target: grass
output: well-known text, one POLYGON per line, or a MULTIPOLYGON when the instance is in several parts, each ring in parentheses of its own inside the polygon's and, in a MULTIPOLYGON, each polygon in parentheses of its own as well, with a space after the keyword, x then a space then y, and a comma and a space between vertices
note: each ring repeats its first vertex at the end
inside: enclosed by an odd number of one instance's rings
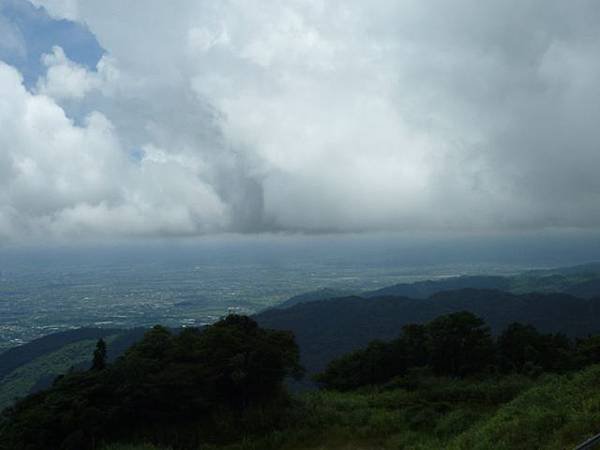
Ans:
POLYGON ((164 447, 160 448, 150 444, 129 445, 125 444, 115 444, 104 447, 103 450, 171 450, 169 449, 165 449, 164 447))
POLYGON ((83 340, 65 346, 59 350, 37 358, 30 362, 16 369, 7 375, 1 380, 0 389, 0 410, 12 404, 14 399, 26 396, 42 375, 50 374, 59 374, 67 372, 71 366, 91 360, 91 356, 96 344, 96 340, 83 340))
MULTIPOLYGON (((369 390, 347 393, 325 392, 312 392, 301 396, 286 429, 255 437, 227 446, 203 447, 202 450, 397 450, 401 449, 422 450, 501 450, 540 449, 549 450, 570 449, 600 430, 600 366, 594 366, 576 374, 545 376, 536 381, 516 376, 484 381, 443 380, 431 378, 425 379, 414 389, 409 390, 399 387, 387 390, 369 390)), ((114 445, 102 450, 169 450, 148 445, 136 446, 124 446, 114 445)))
POLYGON ((542 385, 532 388, 508 404, 502 407, 488 420, 473 427, 453 441, 448 449, 485 449, 492 448, 500 450, 513 450, 536 448, 551 450, 571 448, 600 431, 600 366, 595 366, 577 374, 553 377, 542 385))
MULTIPOLYGON (((430 378, 422 380, 416 388, 410 390, 395 386, 389 389, 371 389, 358 392, 342 393, 325 391, 311 392, 301 396, 287 421, 289 425, 284 429, 262 436, 254 436, 228 446, 202 447, 202 450, 380 450, 408 448, 415 449, 441 449, 452 438, 492 414, 499 406, 530 387, 534 383, 525 377, 507 377, 497 380, 473 381, 430 378)), ((153 447, 124 447, 114 446, 103 450, 145 450, 153 447)), ((398 380, 401 386, 407 380, 398 380)))
MULTIPOLYGON (((97 342, 94 338, 75 342, 64 346, 58 350, 39 357, 28 363, 17 368, 0 380, 0 411, 12 404, 16 398, 24 397, 29 394, 31 390, 41 377, 49 375, 64 374, 72 367, 84 363, 90 363, 97 342)), ((107 343, 111 342, 118 336, 114 335, 106 338, 107 343)))

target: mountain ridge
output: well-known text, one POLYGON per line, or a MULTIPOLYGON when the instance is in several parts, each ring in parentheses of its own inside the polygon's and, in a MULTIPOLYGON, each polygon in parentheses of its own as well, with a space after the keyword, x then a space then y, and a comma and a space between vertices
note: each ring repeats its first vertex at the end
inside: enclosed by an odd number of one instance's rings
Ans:
POLYGON ((489 324, 493 332, 497 332, 512 322, 520 322, 533 325, 542 332, 561 333, 574 337, 600 332, 600 324, 594 319, 600 315, 600 297, 592 299, 583 299, 560 293, 530 293, 518 295, 496 290, 464 289, 438 293, 426 299, 389 296, 369 298, 355 296, 302 303, 286 309, 270 309, 254 316, 262 327, 291 330, 295 335, 301 350, 301 360, 309 373, 321 371, 329 360, 360 347, 375 339, 391 339, 397 337, 403 325, 410 323, 422 323, 444 314, 461 311, 469 311, 481 317, 489 324))

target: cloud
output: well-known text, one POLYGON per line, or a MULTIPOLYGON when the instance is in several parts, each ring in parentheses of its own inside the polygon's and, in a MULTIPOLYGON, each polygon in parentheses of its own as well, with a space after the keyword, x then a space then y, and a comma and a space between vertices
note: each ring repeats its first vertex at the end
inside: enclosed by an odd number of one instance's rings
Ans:
POLYGON ((34 0, 30 1, 36 6, 43 6, 51 15, 57 19, 61 19, 76 20, 80 18, 78 14, 78 0, 43 0, 41 1, 34 0))
POLYGON ((2 15, 1 4, 0 5, 0 58, 13 57, 20 58, 21 59, 25 57, 27 52, 25 43, 22 35, 19 29, 2 15))
POLYGON ((176 159, 161 156, 161 149, 148 148, 146 157, 139 161, 130 158, 123 148, 111 122, 102 113, 94 112, 86 117, 81 126, 75 125, 53 99, 45 95, 29 93, 23 86, 21 77, 14 68, 0 62, 0 121, 3 125, 0 135, 0 147, 4 150, 0 155, 0 235, 5 238, 28 237, 53 239, 78 236, 111 235, 194 234, 221 228, 226 221, 227 209, 209 186, 201 181, 201 170, 176 159))
MULTIPOLYGON (((66 230, 81 229, 110 233, 199 233, 221 231, 305 230, 310 231, 520 229, 554 227, 599 227, 600 178, 595 173, 599 166, 600 70, 600 33, 597 29, 600 11, 593 1, 478 2, 473 0, 420 2, 377 0, 372 2, 304 0, 276 1, 180 1, 176 7, 159 1, 137 2, 71 0, 67 2, 34 0, 56 17, 80 21, 94 34, 106 53, 94 72, 76 64, 57 49, 43 59, 48 69, 31 98, 43 98, 68 117, 102 117, 110 130, 112 151, 127 162, 108 166, 97 156, 104 188, 93 200, 63 201, 52 213, 66 230), (143 149, 142 158, 127 158, 131 149, 143 149), (158 225, 144 226, 155 214, 158 225), (164 205, 170 205, 171 218, 167 219, 164 205), (95 216, 86 209, 96 203, 95 216)), ((28 201, 12 199, 12 214, 28 217, 28 201)), ((101 126, 88 121, 84 126, 68 125, 79 133, 101 126)), ((43 158, 43 149, 33 158, 43 158)))
POLYGON ((81 99, 93 89, 100 87, 101 81, 97 73, 91 72, 84 67, 68 59, 61 47, 54 46, 51 54, 45 54, 42 58, 43 63, 47 69, 45 77, 38 80, 37 91, 41 93, 57 99, 81 99))

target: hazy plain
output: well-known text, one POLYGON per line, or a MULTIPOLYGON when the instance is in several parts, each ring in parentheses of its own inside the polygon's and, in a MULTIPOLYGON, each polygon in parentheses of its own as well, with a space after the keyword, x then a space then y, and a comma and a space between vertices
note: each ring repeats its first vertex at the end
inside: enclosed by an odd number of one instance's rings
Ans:
POLYGON ((121 327, 143 326, 158 323, 170 326, 195 326, 211 322, 230 311, 252 313, 304 292, 326 287, 355 292, 378 288, 396 283, 466 274, 510 274, 529 269, 590 262, 600 247, 596 235, 532 234, 484 236, 414 234, 407 236, 385 234, 328 236, 286 236, 268 235, 259 237, 223 236, 218 238, 157 242, 141 242, 106 247, 97 243, 82 246, 18 247, 0 249, 0 351, 55 331, 84 326, 121 327))

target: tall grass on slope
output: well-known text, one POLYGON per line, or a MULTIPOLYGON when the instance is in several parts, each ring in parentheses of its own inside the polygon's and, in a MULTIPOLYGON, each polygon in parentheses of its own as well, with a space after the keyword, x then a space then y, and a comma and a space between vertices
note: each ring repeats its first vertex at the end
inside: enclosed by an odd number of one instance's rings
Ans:
POLYGON ((447 448, 457 450, 485 450, 489 449, 502 450, 537 449, 554 450, 574 448, 577 444, 600 431, 600 366, 594 366, 578 373, 560 376, 549 377, 548 381, 525 392, 514 400, 501 408, 491 418, 478 424, 452 441, 447 448))
POLYGON ((414 389, 408 390, 396 387, 388 390, 366 389, 362 391, 341 393, 328 391, 313 392, 303 395, 295 412, 296 417, 288 428, 260 437, 252 437, 229 446, 213 448, 220 450, 359 450, 438 449, 445 448, 447 442, 479 421, 492 416, 499 406, 509 401, 532 385, 532 380, 519 376, 513 376, 497 379, 480 381, 431 378, 420 381, 420 385, 414 389))
MULTIPOLYGON (((229 446, 207 447, 201 450, 423 450, 526 450, 535 449, 554 450, 571 449, 600 430, 600 366, 593 366, 579 373, 559 376, 543 376, 534 384, 532 380, 516 376, 480 381, 427 379, 417 389, 367 390, 359 392, 315 392, 303 395, 299 400, 293 419, 287 428, 261 436, 254 436, 229 446)), ((149 446, 138 447, 112 446, 103 450, 160 450, 149 446)))

